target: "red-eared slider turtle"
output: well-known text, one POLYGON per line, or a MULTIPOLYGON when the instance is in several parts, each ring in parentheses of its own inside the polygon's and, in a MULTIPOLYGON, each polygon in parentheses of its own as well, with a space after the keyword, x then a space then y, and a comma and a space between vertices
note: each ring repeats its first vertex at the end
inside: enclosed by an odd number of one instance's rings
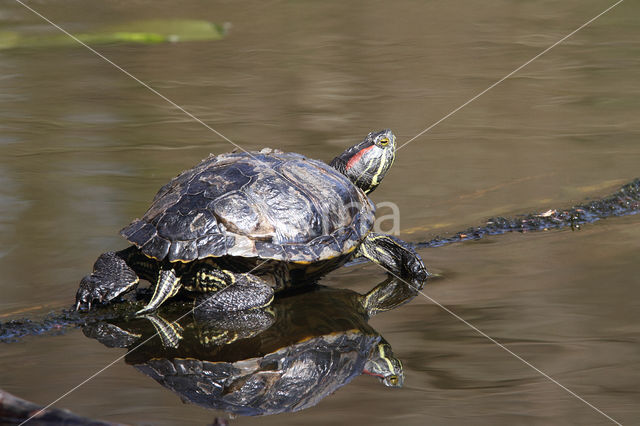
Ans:
POLYGON ((208 408, 217 409, 243 415, 264 415, 301 410, 315 405, 362 373, 376 376, 385 386, 402 387, 404 380, 402 362, 394 356, 390 344, 367 323, 371 316, 406 303, 417 294, 417 290, 394 278, 382 283, 365 295, 348 290, 318 286, 306 292, 276 298, 272 306, 260 309, 211 316, 209 310, 200 315, 196 313, 172 324, 172 319, 182 317, 182 311, 167 306, 144 318, 87 326, 83 330, 88 337, 95 338, 110 347, 131 347, 125 358, 126 362, 179 395, 183 400, 208 408), (163 338, 147 340, 156 332, 163 338), (142 347, 140 341, 147 341, 142 347))
POLYGON ((355 256, 363 256, 381 265, 388 270, 421 286, 428 274, 419 256, 409 245, 394 237, 373 232, 375 207, 367 195, 377 187, 393 162, 395 155, 395 137, 390 130, 369 133, 364 140, 335 158, 330 165, 296 154, 266 149, 259 152, 226 154, 208 157, 195 167, 180 174, 159 190, 146 214, 120 232, 133 246, 121 251, 105 253, 96 262, 93 273, 82 279, 76 297, 77 307, 90 306, 93 301, 108 302, 134 287, 140 276, 156 285, 150 302, 140 313, 150 312, 182 288, 194 291, 213 292, 208 305, 214 310, 233 311, 268 305, 273 297, 273 292, 300 283, 307 283, 342 265, 355 256))

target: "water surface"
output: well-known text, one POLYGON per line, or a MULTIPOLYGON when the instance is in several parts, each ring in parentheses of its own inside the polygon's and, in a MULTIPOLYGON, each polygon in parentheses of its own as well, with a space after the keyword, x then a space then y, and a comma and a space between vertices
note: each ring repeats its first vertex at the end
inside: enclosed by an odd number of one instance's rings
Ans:
MULTIPOLYGON (((98 47, 102 53, 246 149, 276 147, 328 161, 373 129, 392 128, 401 144, 609 6, 603 1, 535 2, 337 2, 176 2, 94 3, 59 1, 32 4, 43 14, 71 31, 89 32, 102 26, 143 19, 203 19, 232 25, 227 38, 209 42, 148 45, 113 44, 98 47)), ((36 314, 70 305, 78 282, 101 252, 125 247, 117 231, 143 213, 159 186, 210 153, 229 152, 232 146, 84 48, 0 50, 0 316, 24 310, 36 314)), ((399 205, 403 239, 416 242, 476 225, 492 215, 510 215, 570 205, 608 193, 637 176, 640 157, 638 5, 627 1, 398 152, 394 168, 371 198, 399 205)), ((624 424, 638 418, 639 395, 638 216, 604 220, 575 232, 567 230, 525 235, 510 235, 420 251, 430 269, 445 276, 426 289, 426 293, 624 424)), ((406 365, 404 389, 384 389, 374 378, 362 376, 312 409, 262 419, 236 418, 233 424, 325 424, 329 422, 431 424, 561 423, 598 424, 607 420, 425 298, 417 298, 408 305, 371 321, 406 365)), ((77 330, 61 336, 31 338, 1 348, 0 387, 27 399, 46 404, 123 353, 87 339, 77 330)), ((183 404, 175 396, 121 361, 59 403, 82 415, 128 423, 203 424, 222 414, 183 404)), ((385 276, 375 265, 361 265, 336 271, 325 284, 365 292, 385 276)), ((7 0, 0 5, 0 27, 40 35, 51 27, 18 4, 7 0)))

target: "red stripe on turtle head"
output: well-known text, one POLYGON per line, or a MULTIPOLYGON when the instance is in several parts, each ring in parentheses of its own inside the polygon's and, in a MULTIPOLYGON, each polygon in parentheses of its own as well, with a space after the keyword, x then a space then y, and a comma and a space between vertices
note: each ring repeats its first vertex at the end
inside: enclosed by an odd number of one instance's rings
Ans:
POLYGON ((381 374, 378 374, 365 369, 363 370, 363 374, 364 374, 380 378, 384 378, 385 377, 381 374))
POLYGON ((350 158, 345 167, 345 170, 349 170, 353 165, 357 163, 364 154, 366 152, 370 150, 376 146, 373 144, 363 149, 362 149, 350 158))

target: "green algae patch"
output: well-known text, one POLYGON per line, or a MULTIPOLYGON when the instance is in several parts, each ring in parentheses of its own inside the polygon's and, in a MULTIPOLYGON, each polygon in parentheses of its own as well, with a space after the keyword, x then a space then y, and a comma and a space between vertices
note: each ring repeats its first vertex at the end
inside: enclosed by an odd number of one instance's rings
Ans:
POLYGON ((101 28, 95 32, 74 33, 75 40, 66 34, 59 32, 55 33, 34 35, 16 31, 0 31, 0 49, 31 48, 72 47, 80 45, 77 40, 89 45, 99 45, 120 43, 141 44, 146 45, 153 44, 219 40, 224 38, 227 33, 228 25, 199 20, 147 20, 133 22, 101 28))

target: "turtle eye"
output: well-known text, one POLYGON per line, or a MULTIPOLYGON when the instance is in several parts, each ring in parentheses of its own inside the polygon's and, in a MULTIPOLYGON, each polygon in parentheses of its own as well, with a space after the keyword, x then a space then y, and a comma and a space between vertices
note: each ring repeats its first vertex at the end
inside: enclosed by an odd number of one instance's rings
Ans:
POLYGON ((381 146, 385 146, 389 144, 390 140, 386 137, 385 137, 381 139, 380 140, 379 142, 381 146))
POLYGON ((398 383, 398 377, 394 375, 388 378, 389 383, 393 386, 396 386, 398 383))

